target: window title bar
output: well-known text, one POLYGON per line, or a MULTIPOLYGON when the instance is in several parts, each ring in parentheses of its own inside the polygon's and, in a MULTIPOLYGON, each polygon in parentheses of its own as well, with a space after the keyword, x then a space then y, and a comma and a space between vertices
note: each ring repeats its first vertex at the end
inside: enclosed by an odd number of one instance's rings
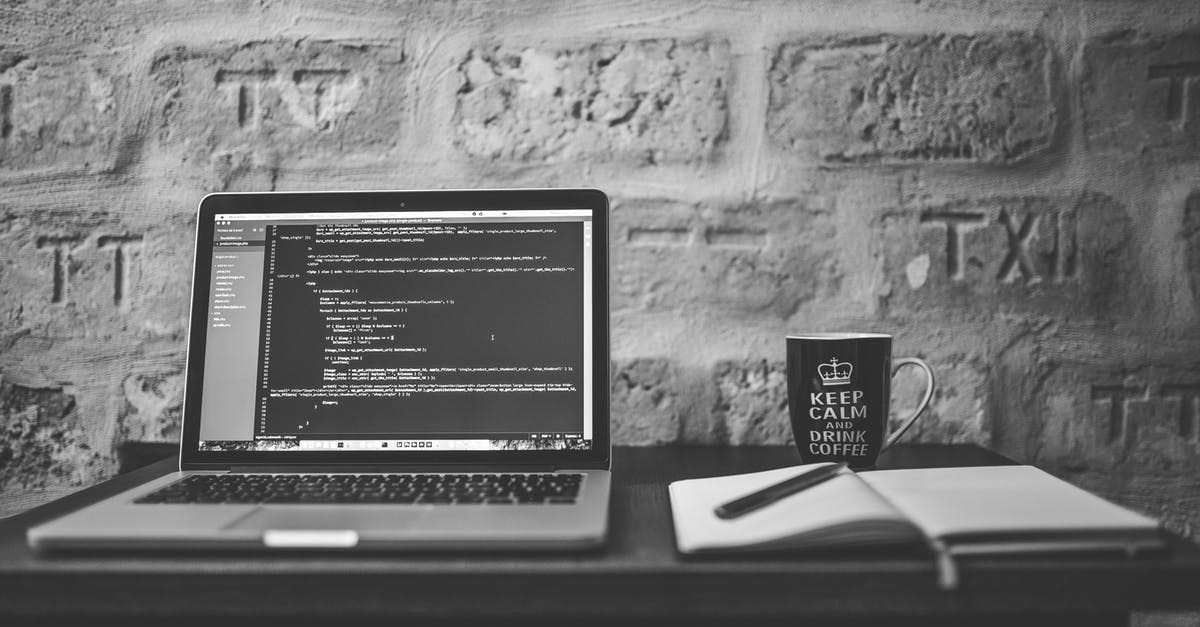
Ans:
POLYGON ((214 219, 224 221, 313 220, 402 219, 437 218, 460 218, 547 217, 592 217, 592 209, 553 209, 551 210, 456 210, 434 211, 385 211, 363 212, 301 212, 279 213, 217 214, 214 219))

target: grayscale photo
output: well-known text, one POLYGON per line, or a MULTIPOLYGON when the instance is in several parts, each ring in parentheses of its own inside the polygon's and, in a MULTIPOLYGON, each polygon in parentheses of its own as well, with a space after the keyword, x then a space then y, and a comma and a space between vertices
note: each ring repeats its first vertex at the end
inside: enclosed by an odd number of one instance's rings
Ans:
POLYGON ((1054 626, 1200 627, 1200 1, 1157 0, 0 0, 0 625, 325 625, 1054 626))

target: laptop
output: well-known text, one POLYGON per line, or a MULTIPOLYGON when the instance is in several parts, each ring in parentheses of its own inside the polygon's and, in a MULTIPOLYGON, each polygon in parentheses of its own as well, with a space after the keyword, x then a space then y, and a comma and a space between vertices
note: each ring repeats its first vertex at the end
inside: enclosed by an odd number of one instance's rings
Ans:
POLYGON ((566 550, 601 546, 606 536, 610 482, 608 252, 608 199, 594 189, 523 189, 519 190, 223 193, 208 195, 199 204, 179 470, 29 530, 27 540, 35 549, 241 549, 566 550))

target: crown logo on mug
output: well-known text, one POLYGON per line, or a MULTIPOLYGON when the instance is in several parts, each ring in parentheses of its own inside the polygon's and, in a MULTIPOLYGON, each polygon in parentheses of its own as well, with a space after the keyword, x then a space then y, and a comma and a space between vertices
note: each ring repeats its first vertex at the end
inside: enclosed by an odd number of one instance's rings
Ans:
POLYGON ((829 363, 823 363, 818 366, 818 373, 824 384, 829 385, 842 385, 850 383, 850 378, 854 365, 844 362, 840 364, 835 356, 829 363))

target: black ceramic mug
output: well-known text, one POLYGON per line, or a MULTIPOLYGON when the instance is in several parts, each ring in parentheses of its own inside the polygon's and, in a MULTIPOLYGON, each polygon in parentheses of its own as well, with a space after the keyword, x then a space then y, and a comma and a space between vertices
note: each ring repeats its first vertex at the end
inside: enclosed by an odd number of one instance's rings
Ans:
POLYGON ((789 410, 794 438, 803 462, 845 461, 853 469, 873 468, 879 454, 897 441, 920 416, 928 404, 934 390, 934 375, 928 364, 919 358, 891 359, 892 335, 877 333, 810 333, 787 335, 787 377, 789 410), (904 365, 914 365, 926 372, 927 384, 921 403, 894 433, 887 434, 892 376, 904 365))

